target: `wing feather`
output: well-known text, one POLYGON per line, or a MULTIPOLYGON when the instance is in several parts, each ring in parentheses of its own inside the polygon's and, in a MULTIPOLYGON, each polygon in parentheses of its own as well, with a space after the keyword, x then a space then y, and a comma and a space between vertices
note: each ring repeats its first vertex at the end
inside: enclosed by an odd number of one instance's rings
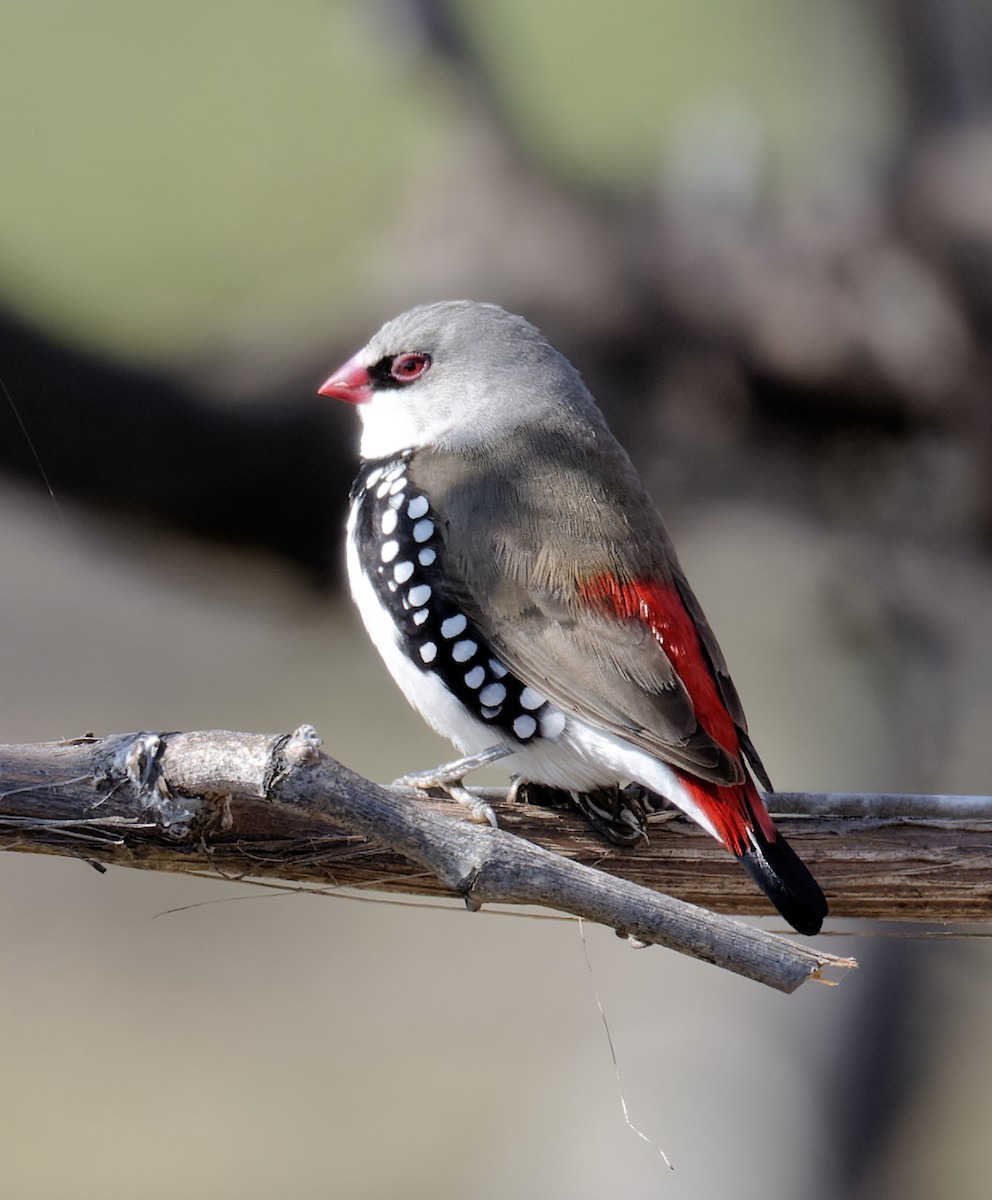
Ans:
POLYGON ((651 624, 642 614, 619 615, 589 601, 588 582, 602 576, 628 583, 639 577, 661 586, 698 634, 698 656, 729 713, 728 728, 744 727, 740 705, 717 645, 681 573, 664 526, 621 448, 611 439, 583 438, 571 430, 568 437, 529 438, 526 445, 507 443, 481 461, 422 450, 410 462, 411 475, 430 497, 444 543, 445 572, 452 597, 513 672, 567 713, 628 740, 665 761, 721 786, 740 783, 744 776, 737 736, 716 738, 700 719, 697 703, 651 624), (554 544, 548 542, 547 477, 553 460, 556 478, 554 544), (614 469, 603 472, 604 457, 614 469))

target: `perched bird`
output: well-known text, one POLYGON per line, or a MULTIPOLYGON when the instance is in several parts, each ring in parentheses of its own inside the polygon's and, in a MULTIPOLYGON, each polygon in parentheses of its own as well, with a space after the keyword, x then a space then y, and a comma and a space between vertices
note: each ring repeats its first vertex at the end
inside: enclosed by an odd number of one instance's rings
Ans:
POLYGON ((361 469, 353 489, 346 548, 351 589, 369 634, 411 705, 467 757, 407 780, 416 784, 455 783, 476 766, 502 759, 517 779, 582 795, 634 782, 681 809, 737 856, 783 917, 800 933, 817 933, 828 908, 819 886, 773 824, 747 766, 768 789, 768 778, 748 737, 741 705, 718 644, 680 568, 665 525, 576 370, 530 323, 494 305, 459 300, 416 307, 391 321, 318 389, 321 394, 356 404, 362 420, 361 469))

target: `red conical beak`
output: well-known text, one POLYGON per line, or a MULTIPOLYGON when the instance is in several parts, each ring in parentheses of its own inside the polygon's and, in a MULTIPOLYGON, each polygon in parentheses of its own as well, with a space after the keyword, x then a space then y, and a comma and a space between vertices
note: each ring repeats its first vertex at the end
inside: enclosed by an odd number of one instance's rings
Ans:
POLYGON ((360 353, 354 356, 328 378, 318 389, 318 394, 338 399, 348 403, 357 404, 369 402, 372 398, 372 385, 368 370, 363 364, 360 353))

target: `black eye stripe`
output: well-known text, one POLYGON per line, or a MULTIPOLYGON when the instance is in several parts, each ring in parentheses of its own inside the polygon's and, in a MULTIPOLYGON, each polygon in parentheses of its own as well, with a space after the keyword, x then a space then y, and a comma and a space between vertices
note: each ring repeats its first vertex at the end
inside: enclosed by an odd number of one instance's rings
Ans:
POLYGON ((379 389, 397 389, 404 385, 392 376, 391 371, 394 356, 390 355, 379 359, 369 370, 370 379, 374 388, 379 389))
POLYGON ((432 366, 431 356, 423 352, 409 351, 381 357, 369 370, 369 376, 374 389, 397 389, 415 381, 432 366), (396 368, 408 362, 419 362, 419 369, 410 374, 402 370, 398 372, 396 368))

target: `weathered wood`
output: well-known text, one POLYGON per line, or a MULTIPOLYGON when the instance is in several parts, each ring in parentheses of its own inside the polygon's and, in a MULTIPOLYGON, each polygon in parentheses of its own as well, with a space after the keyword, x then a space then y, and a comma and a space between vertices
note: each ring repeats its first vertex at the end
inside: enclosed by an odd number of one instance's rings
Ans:
MULTIPOLYGON (((224 803, 199 807, 187 826, 181 822, 189 806, 174 799, 157 813, 139 808, 131 786, 114 782, 137 735, 0 748, 0 843, 9 848, 83 855, 105 863, 198 873, 210 868, 220 874, 436 895, 456 892, 421 865, 358 833, 330 828, 325 814, 275 808, 266 795, 265 772, 277 738, 270 735, 193 733, 163 736, 162 764, 174 793, 224 798, 224 803)), ((984 797, 778 794, 771 799, 778 824, 824 886, 833 916, 944 922, 988 921, 992 916, 992 799, 984 797)), ((652 825, 650 842, 628 850, 605 844, 577 814, 507 802, 500 791, 488 791, 503 830, 555 851, 571 860, 721 912, 764 915, 772 911, 739 866, 714 841, 681 815, 668 816, 652 825)), ((447 799, 418 796, 416 801, 425 811, 462 818, 463 808, 447 799)), ((338 789, 368 783, 340 767, 338 789)), ((377 790, 392 796, 409 794, 390 788, 377 790)))
POLYGON ((501 830, 467 821, 462 806, 369 782, 321 753, 316 735, 307 726, 292 735, 270 736, 219 731, 171 734, 139 733, 48 744, 0 747, 0 844, 15 850, 79 855, 94 863, 352 887, 458 896, 473 908, 485 903, 540 904, 605 924, 639 941, 665 945, 788 992, 828 968, 854 964, 683 902, 659 888, 641 886, 634 877, 659 858, 657 849, 640 853, 629 862, 590 840, 576 821, 564 814, 500 803, 501 830), (544 835, 553 850, 521 837, 520 833, 544 835), (625 879, 626 865, 641 865, 625 879))

